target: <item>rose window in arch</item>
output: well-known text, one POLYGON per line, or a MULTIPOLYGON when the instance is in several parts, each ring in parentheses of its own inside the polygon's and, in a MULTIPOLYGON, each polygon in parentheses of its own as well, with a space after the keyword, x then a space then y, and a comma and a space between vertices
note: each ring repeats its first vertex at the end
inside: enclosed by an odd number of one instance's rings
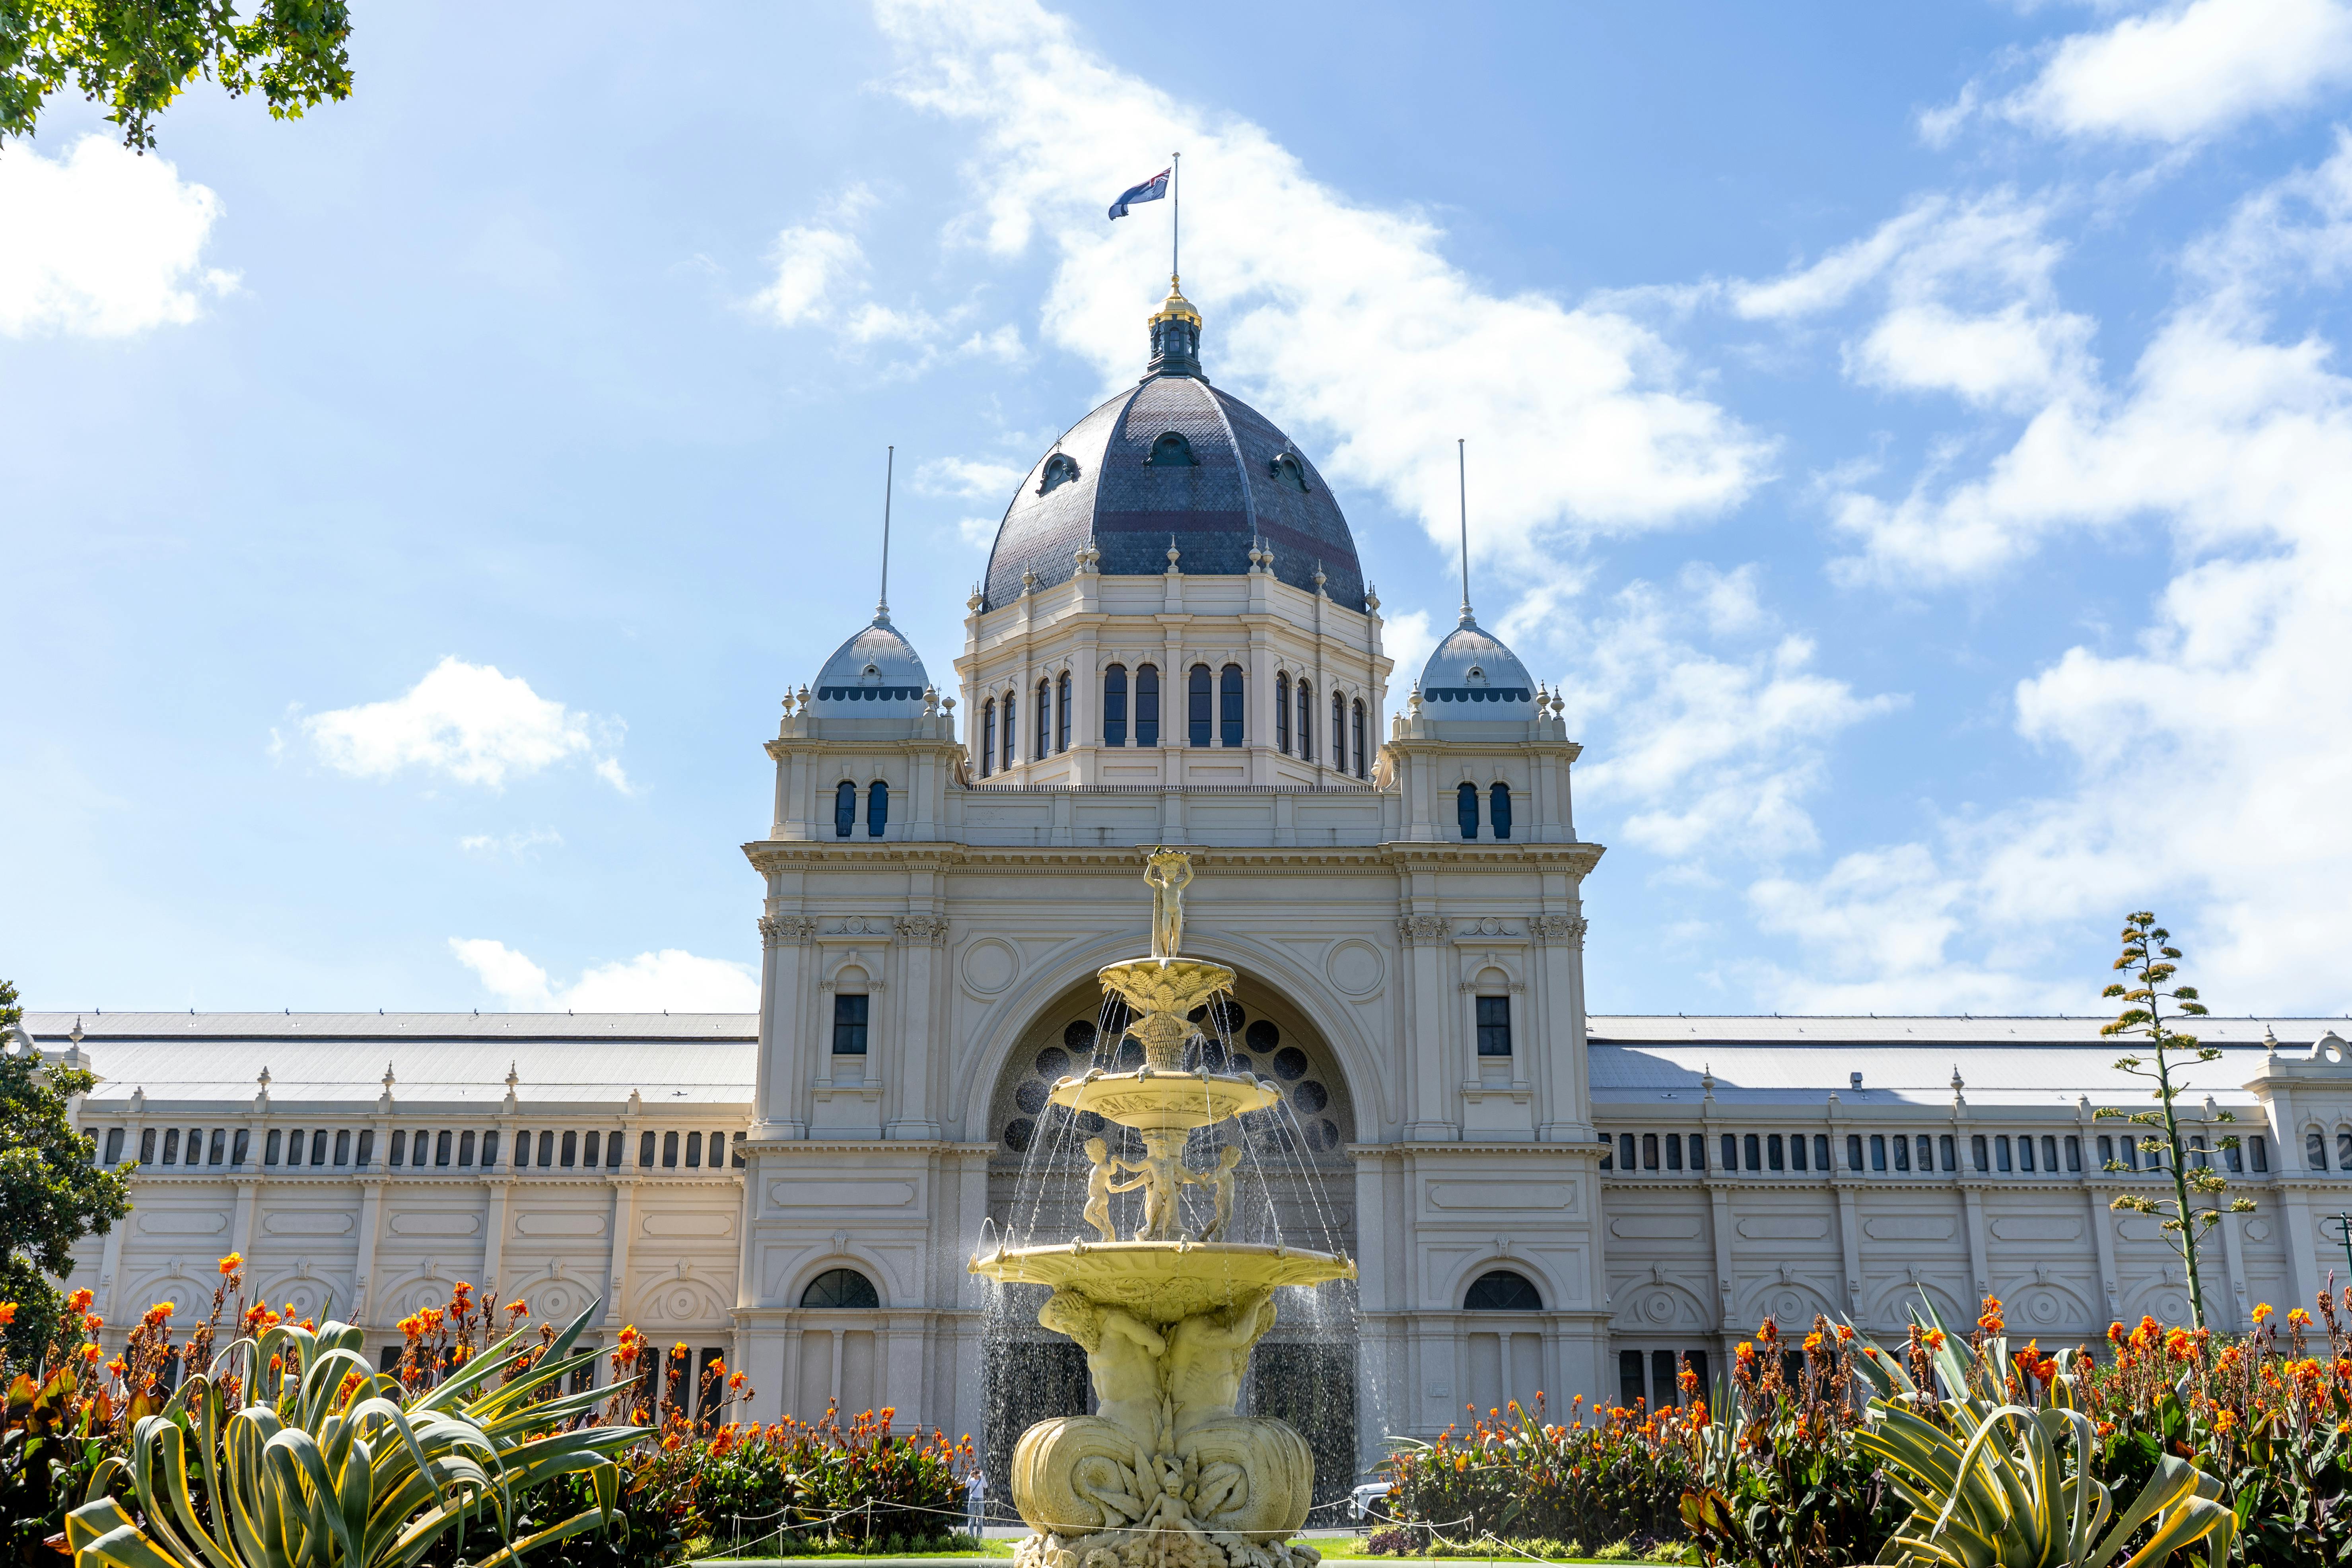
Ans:
MULTIPOLYGON (((1254 1114, 1247 1134, 1261 1154, 1302 1153, 1339 1158, 1353 1131, 1342 1084, 1319 1044, 1304 1026, 1270 1016, 1272 1009, 1224 995, 1189 1015, 1196 1032, 1184 1058, 1188 1070, 1205 1065, 1214 1073, 1248 1073, 1281 1092, 1281 1114, 1254 1114)), ((1097 1016, 1070 1016, 1084 999, 1074 999, 1033 1030, 1006 1065, 991 1121, 1000 1157, 1025 1158, 1042 1135, 1065 1122, 1081 1138, 1134 1136, 1091 1112, 1076 1114, 1049 1103, 1050 1088, 1060 1078, 1098 1067, 1108 1072, 1129 1072, 1143 1062, 1140 1043, 1123 1034, 1127 1017, 1117 1002, 1097 1016)))

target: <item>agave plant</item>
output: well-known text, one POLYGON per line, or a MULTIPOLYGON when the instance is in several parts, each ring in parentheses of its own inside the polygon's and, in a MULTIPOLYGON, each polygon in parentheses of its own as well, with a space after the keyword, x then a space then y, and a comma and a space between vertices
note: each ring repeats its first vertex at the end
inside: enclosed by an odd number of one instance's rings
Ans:
POLYGON ((596 1307, 593 1304, 509 1382, 533 1349, 514 1331, 429 1391, 411 1395, 395 1377, 367 1366, 360 1329, 331 1321, 317 1332, 282 1323, 226 1347, 205 1372, 192 1373, 159 1411, 136 1420, 123 1458, 106 1460, 65 1526, 77 1568, 413 1568, 445 1533, 480 1518, 494 1519, 503 1545, 477 1568, 509 1568, 532 1549, 598 1528, 620 1527, 618 1455, 646 1434, 636 1426, 565 1426, 604 1397, 598 1390, 555 1394, 570 1347, 596 1307), (552 1478, 580 1472, 588 1475, 595 1505, 518 1541, 511 1536, 520 1495, 552 1478), (143 1526, 106 1489, 126 1471, 143 1517, 143 1526), (191 1486, 189 1444, 195 1447, 203 1507, 191 1486))
POLYGON ((1983 1352, 1962 1356, 1929 1305, 1931 1381, 1945 1391, 1920 1387, 1898 1361, 1873 1349, 1860 1363, 1877 1392, 1856 1445, 1881 1464, 1886 1483, 1912 1510, 1879 1554, 1879 1563, 1947 1568, 2155 1568, 2181 1549, 2204 1542, 2209 1563, 2226 1563, 2238 1526, 2217 1479, 2180 1458, 2165 1456, 2131 1506, 2116 1513, 2107 1488, 2090 1473, 2096 1426, 2076 1402, 2074 1377, 2060 1371, 2050 1377, 2051 1404, 2039 1408, 2009 1401, 2005 1374, 2010 1360, 2007 1339, 1995 1335, 1983 1352), (2149 1538, 2117 1564, 2117 1559, 2145 1525, 2149 1538), (2071 1473, 2062 1460, 2068 1442, 2074 1450, 2071 1473))

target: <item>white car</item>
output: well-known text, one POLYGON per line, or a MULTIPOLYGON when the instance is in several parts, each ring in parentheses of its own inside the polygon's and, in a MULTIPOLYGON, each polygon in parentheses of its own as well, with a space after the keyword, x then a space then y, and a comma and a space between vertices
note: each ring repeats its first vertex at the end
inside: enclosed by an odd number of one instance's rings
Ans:
POLYGON ((1378 1502, 1389 1496, 1392 1489, 1392 1483, 1377 1482, 1363 1484, 1354 1488, 1351 1493, 1352 1518, 1359 1522, 1376 1518, 1384 1520, 1388 1517, 1386 1509, 1374 1507, 1378 1502))

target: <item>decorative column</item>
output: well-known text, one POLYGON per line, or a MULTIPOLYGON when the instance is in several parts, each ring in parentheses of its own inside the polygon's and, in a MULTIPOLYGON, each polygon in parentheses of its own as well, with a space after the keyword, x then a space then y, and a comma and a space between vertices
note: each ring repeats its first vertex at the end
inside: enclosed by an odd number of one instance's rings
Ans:
POLYGON ((761 1041, 753 1136, 763 1139, 804 1139, 808 1134, 807 1094, 813 1069, 803 1058, 806 1031, 802 1027, 807 944, 816 932, 816 921, 803 914, 762 914, 758 923, 762 943, 762 983, 760 1024, 761 1041))
POLYGON ((1410 1006, 1414 1037, 1421 1047, 1413 1053, 1413 1071, 1404 1135, 1408 1141, 1455 1141, 1459 1136, 1457 1121, 1441 1114, 1454 1103, 1446 1089, 1449 1052, 1443 1047, 1448 1037, 1446 997, 1451 990, 1443 973, 1444 942, 1450 928, 1446 920, 1433 915, 1410 914, 1399 918, 1398 928, 1411 984, 1410 1006))
POLYGON ((1534 942, 1536 1050, 1537 1136, 1540 1142, 1578 1142, 1591 1135, 1581 1050, 1580 961, 1586 923, 1580 916, 1546 914, 1529 918, 1527 928, 1534 942))
MULTIPOLYGON (((948 922, 944 917, 926 912, 898 917, 895 932, 900 948, 899 969, 903 982, 897 1000, 898 1059, 895 1073, 898 1116, 885 1124, 884 1136, 888 1139, 937 1140, 941 1134, 940 1122, 931 1101, 936 1069, 932 1059, 938 1030, 931 1026, 935 955, 947 941, 948 922)), ((1056 798, 1066 810, 1067 795, 1056 798)))

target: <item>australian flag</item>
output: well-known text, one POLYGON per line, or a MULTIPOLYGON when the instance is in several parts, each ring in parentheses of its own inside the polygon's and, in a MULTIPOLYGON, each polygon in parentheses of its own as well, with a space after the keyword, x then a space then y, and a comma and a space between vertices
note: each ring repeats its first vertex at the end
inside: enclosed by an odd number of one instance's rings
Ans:
POLYGON ((1155 201, 1166 197, 1170 180, 1170 171, 1163 169, 1160 173, 1124 192, 1108 209, 1108 217, 1114 220, 1126 216, 1130 203, 1155 201))

